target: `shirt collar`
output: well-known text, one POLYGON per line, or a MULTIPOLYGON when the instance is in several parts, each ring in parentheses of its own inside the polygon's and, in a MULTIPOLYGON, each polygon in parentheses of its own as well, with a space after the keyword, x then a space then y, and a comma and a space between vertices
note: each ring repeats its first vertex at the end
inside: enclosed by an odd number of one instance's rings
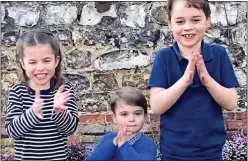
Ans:
POLYGON ((129 144, 132 145, 137 141, 140 139, 143 134, 143 133, 140 132, 138 133, 133 137, 129 140, 128 141, 129 144))
MULTIPOLYGON (((206 43, 203 41, 202 40, 201 47, 201 53, 203 57, 204 62, 208 61, 213 59, 213 53, 210 45, 206 43)), ((172 48, 173 48, 179 61, 179 62, 183 59, 185 58, 181 55, 178 45, 178 43, 176 42, 174 43, 172 48)))

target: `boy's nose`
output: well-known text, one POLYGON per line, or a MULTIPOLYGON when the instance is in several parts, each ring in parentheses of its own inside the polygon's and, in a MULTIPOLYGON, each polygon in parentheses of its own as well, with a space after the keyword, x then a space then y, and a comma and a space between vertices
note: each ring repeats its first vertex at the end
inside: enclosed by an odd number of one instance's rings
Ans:
POLYGON ((134 121, 134 116, 132 115, 130 115, 128 119, 128 121, 131 121, 129 122, 134 121))
POLYGON ((192 28, 193 28, 191 23, 185 23, 184 26, 184 30, 189 31, 187 30, 192 30, 192 28))

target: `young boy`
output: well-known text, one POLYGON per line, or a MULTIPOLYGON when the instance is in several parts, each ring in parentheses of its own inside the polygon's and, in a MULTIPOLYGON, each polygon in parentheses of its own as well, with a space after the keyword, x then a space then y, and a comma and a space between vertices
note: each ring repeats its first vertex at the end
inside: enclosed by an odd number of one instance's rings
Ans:
POLYGON ((205 31, 210 24, 210 17, 211 11, 207 0, 168 0, 168 24, 173 33, 174 37, 176 41, 173 46, 159 51, 156 54, 148 86, 151 90, 150 104, 153 112, 161 115, 160 129, 161 133, 160 144, 162 156, 162 160, 222 160, 222 148, 225 142, 226 136, 222 111, 222 108, 229 111, 233 110, 237 105, 237 93, 235 88, 239 85, 227 53, 224 47, 208 44, 203 41, 205 31))
POLYGON ((88 160, 156 160, 157 150, 155 142, 149 137, 140 132, 145 122, 147 114, 147 102, 145 96, 138 90, 134 88, 128 87, 123 87, 115 92, 111 99, 110 103, 111 109, 113 112, 113 119, 117 124, 119 128, 119 132, 113 132, 105 134, 100 141, 93 151, 87 159, 88 160))

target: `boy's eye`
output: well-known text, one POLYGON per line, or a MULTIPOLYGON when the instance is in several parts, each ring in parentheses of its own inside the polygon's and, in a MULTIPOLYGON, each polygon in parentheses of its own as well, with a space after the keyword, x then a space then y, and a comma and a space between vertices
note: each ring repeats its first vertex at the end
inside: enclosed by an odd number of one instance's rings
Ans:
POLYGON ((35 64, 37 62, 29 62, 29 64, 35 64))
POLYGON ((51 61, 50 60, 46 60, 43 62, 47 63, 51 61))
POLYGON ((200 20, 199 19, 195 19, 195 20, 192 21, 194 22, 199 22, 200 20))
POLYGON ((140 113, 135 113, 135 115, 141 115, 143 113, 138 112, 140 113))
POLYGON ((126 115, 128 114, 125 113, 121 114, 121 116, 128 116, 126 115))

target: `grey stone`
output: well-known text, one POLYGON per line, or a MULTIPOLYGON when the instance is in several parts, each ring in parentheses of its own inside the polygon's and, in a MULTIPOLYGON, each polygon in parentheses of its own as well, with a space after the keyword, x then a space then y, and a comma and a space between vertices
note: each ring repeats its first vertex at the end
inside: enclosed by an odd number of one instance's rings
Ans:
POLYGON ((1 23, 5 23, 4 19, 5 17, 5 9, 3 5, 2 4, 0 9, 1 19, 1 23))
POLYGON ((1 70, 4 70, 8 68, 10 64, 8 56, 2 53, 2 50, 1 52, 1 70))
POLYGON ((222 3, 218 4, 214 4, 216 5, 210 4, 211 12, 211 22, 215 25, 219 25, 223 26, 232 25, 236 24, 237 20, 238 11, 237 9, 237 5, 232 4, 228 3, 222 3), (225 4, 225 8, 224 6, 225 4))
POLYGON ((82 134, 80 135, 91 134, 97 134, 104 133, 104 130, 105 126, 101 124, 87 124, 89 125, 79 126, 78 133, 82 134))
POLYGON ((99 12, 100 13, 105 12, 109 10, 111 6, 111 2, 110 2, 99 1, 95 2, 95 7, 98 13, 99 12))
POLYGON ((237 17, 237 21, 238 23, 247 22, 247 2, 238 2, 237 5, 238 14, 237 17))
POLYGON ((115 18, 117 17, 117 13, 115 5, 111 5, 109 10, 105 12, 100 13, 100 11, 99 13, 93 4, 85 4, 87 5, 83 6, 81 14, 80 23, 78 24, 84 25, 88 25, 90 26, 95 25, 101 22, 102 18, 105 16, 107 16, 115 18))
POLYGON ((237 27, 235 27, 232 31, 233 41, 238 44, 242 44, 242 45, 246 44, 247 40, 247 34, 244 33, 247 33, 247 24, 238 24, 237 27))
POLYGON ((241 70, 241 69, 237 67, 238 68, 234 68, 235 73, 239 82, 241 87, 244 87, 248 84, 247 83, 246 77, 247 77, 243 70, 241 70))
POLYGON ((138 44, 147 45, 149 47, 156 46, 157 44, 157 42, 160 38, 160 30, 157 29, 153 31, 149 30, 147 31, 146 29, 145 31, 140 33, 136 36, 137 38, 138 39, 134 40, 134 44, 138 44))
POLYGON ((123 76, 122 81, 122 86, 129 86, 145 90, 146 88, 147 90, 147 82, 149 77, 148 77, 144 74, 127 74, 123 76))
POLYGON ((40 10, 38 6, 34 5, 32 7, 30 6, 17 6, 9 7, 7 8, 8 14, 9 17, 13 18, 15 23, 20 26, 29 27, 31 27, 37 24, 39 20, 40 12, 40 10))
POLYGON ((67 55, 66 56, 67 62, 67 66, 70 68, 74 69, 78 69, 86 67, 89 67, 91 64, 91 53, 89 51, 85 51, 75 50, 73 51, 67 55))
POLYGON ((166 22, 167 17, 166 10, 166 6, 159 6, 157 7, 152 9, 150 13, 151 18, 154 22, 159 24, 162 25, 167 25, 167 20, 166 22))
POLYGON ((73 86, 74 84, 74 88, 76 92, 83 91, 81 90, 86 90, 90 87, 90 83, 88 78, 82 75, 76 74, 65 74, 65 76, 69 81, 73 86))
POLYGON ((114 51, 103 54, 101 57, 96 60, 95 59, 94 66, 95 68, 101 71, 105 70, 124 69, 126 68, 127 69, 145 66, 149 65, 150 61, 150 56, 146 55, 145 55, 138 50, 116 50, 118 51, 114 51))
POLYGON ((2 38, 2 44, 6 46, 11 46, 16 45, 16 43, 19 37, 19 31, 6 31, 8 32, 4 32, 2 38))
POLYGON ((76 6, 62 5, 58 6, 50 5, 46 7, 46 13, 44 19, 45 23, 48 25, 55 25, 68 24, 72 24, 77 18, 77 14, 78 10, 76 6))
POLYGON ((79 110, 82 112, 92 112, 90 113, 99 112, 104 112, 108 111, 109 108, 107 107, 109 106, 107 102, 105 101, 109 99, 108 93, 103 92, 99 92, 89 91, 81 94, 79 94, 77 96, 77 101, 79 105, 79 110))
POLYGON ((145 21, 146 15, 145 6, 139 5, 130 5, 132 6, 128 6, 125 12, 126 14, 126 16, 120 19, 122 25, 128 26, 134 28, 143 27, 141 28, 145 27, 145 21))
POLYGON ((117 81, 115 77, 115 74, 113 73, 95 73, 93 76, 93 81, 94 79, 93 85, 93 89, 96 90, 101 90, 105 91, 117 89, 118 87, 117 81))

